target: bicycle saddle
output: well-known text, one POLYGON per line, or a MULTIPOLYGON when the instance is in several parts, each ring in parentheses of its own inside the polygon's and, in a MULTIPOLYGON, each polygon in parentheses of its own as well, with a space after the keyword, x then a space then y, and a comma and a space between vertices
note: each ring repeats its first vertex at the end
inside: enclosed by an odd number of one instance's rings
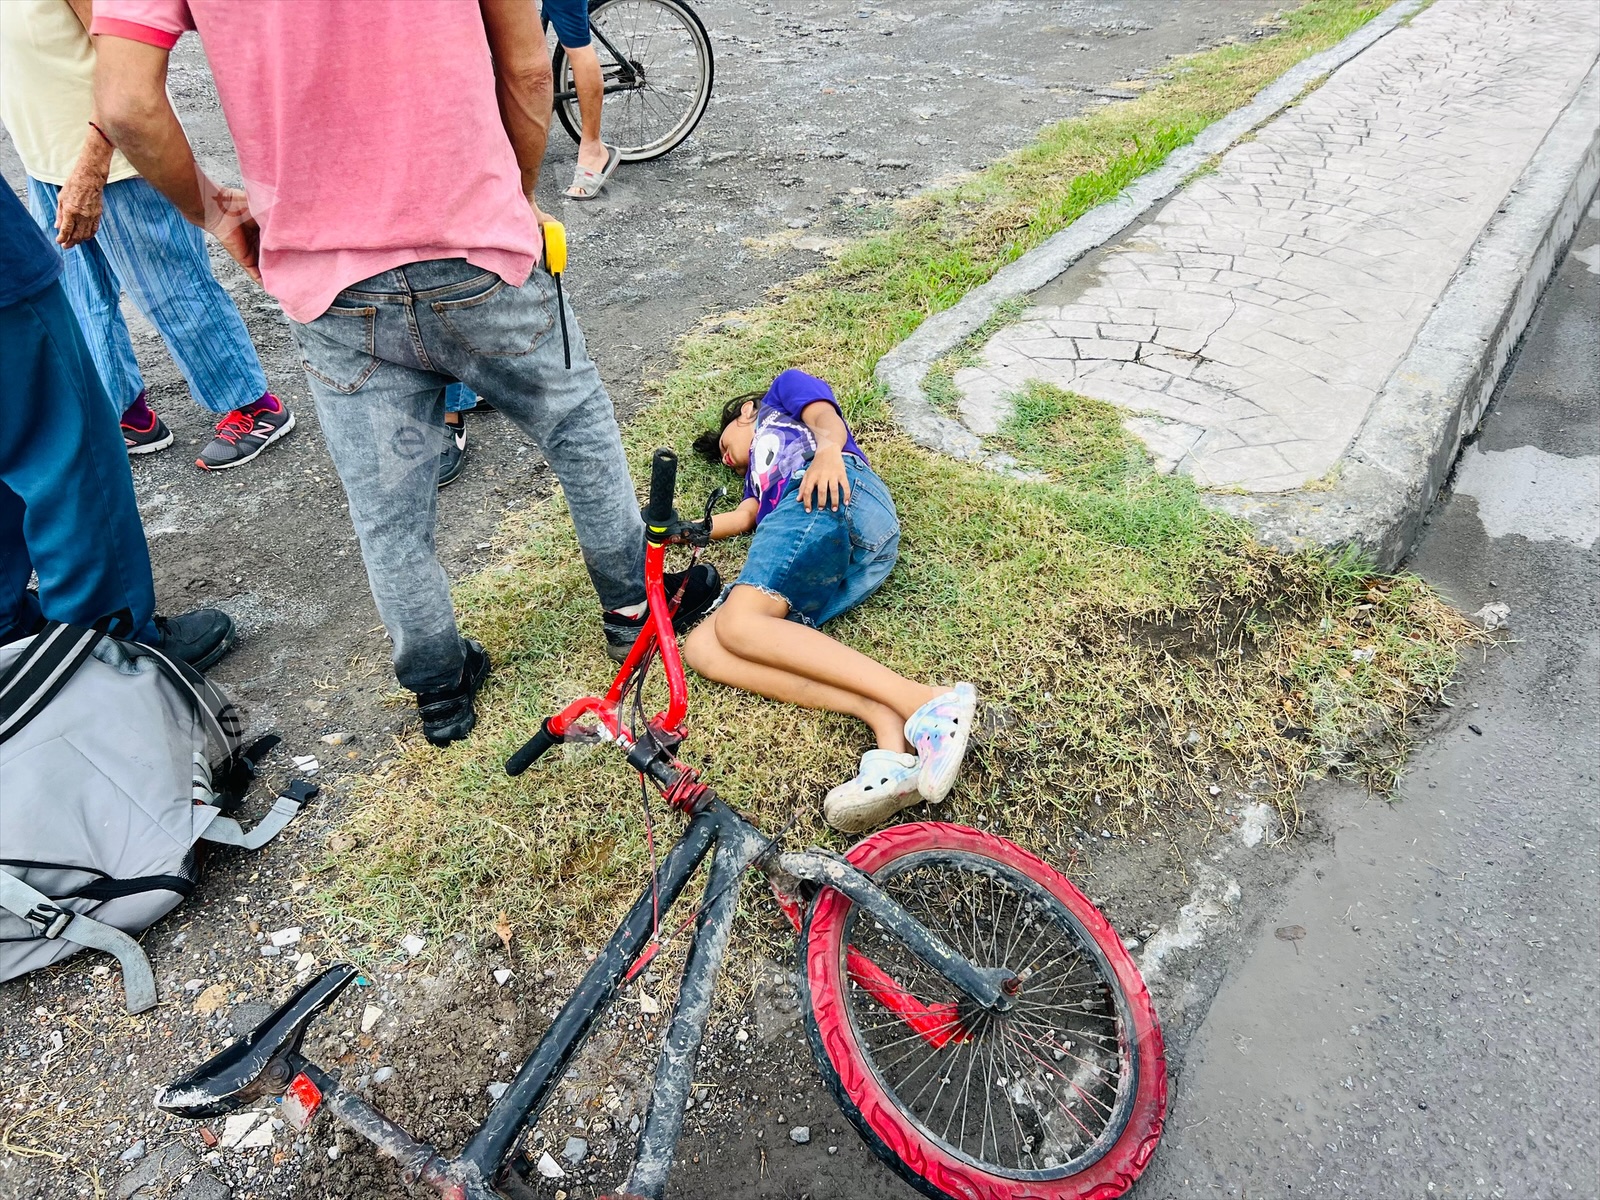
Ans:
POLYGON ((181 1079, 166 1086, 156 1098, 156 1106, 172 1115, 193 1119, 219 1116, 239 1110, 263 1095, 282 1095, 294 1075, 287 1059, 298 1052, 309 1023, 331 1004, 359 974, 352 964, 336 964, 296 990, 287 1001, 250 1031, 181 1079))

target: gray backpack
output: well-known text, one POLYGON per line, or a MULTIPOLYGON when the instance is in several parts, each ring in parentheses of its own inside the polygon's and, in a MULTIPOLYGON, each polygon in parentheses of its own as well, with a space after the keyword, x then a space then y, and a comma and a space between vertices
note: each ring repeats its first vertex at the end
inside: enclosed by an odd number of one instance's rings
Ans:
POLYGON ((249 833, 230 817, 254 775, 255 762, 279 741, 273 736, 242 747, 242 714, 220 689, 185 664, 144 645, 119 641, 93 629, 51 623, 34 636, 0 647, 0 983, 90 947, 113 953, 121 964, 128 1011, 136 1013, 154 1006, 158 998, 150 965, 133 937, 177 906, 199 882, 196 842, 203 840, 255 850, 284 827, 317 789, 301 780, 291 784, 249 833))

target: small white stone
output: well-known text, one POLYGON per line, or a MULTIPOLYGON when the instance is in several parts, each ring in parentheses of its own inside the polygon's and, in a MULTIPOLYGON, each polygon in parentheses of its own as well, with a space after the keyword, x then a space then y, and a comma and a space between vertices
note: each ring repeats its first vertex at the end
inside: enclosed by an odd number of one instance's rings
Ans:
POLYGON ((556 1179, 561 1178, 566 1174, 563 1169, 548 1152, 543 1152, 536 1165, 536 1169, 541 1176, 548 1179, 556 1179))
POLYGON ((810 1130, 808 1126, 798 1126, 791 1129, 789 1135, 792 1142, 799 1145, 807 1144, 810 1140, 811 1134, 810 1130))
POLYGON ((280 948, 298 943, 302 935, 302 927, 289 927, 272 932, 268 937, 271 944, 280 948))
POLYGON ((426 944, 426 940, 420 935, 413 934, 407 936, 401 940, 400 946, 409 957, 414 957, 421 953, 426 944))
POLYGON ((394 1076, 396 1070, 391 1066, 383 1066, 376 1069, 372 1074, 372 1081, 374 1085, 380 1085, 386 1082, 394 1076))
POLYGON ((492 1082, 486 1086, 486 1091, 492 1101, 497 1102, 501 1099, 509 1088, 509 1084, 505 1082, 492 1082))
POLYGON ((219 1145, 224 1148, 236 1147, 258 1122, 262 1115, 258 1110, 229 1115, 225 1120, 222 1134, 219 1140, 219 1145))
POLYGON ((274 1129, 271 1121, 264 1121, 254 1129, 245 1135, 238 1144, 239 1150, 249 1149, 264 1148, 272 1146, 274 1141, 274 1129))
POLYGON ((366 1005, 363 1011, 360 1026, 362 1034, 369 1034, 384 1014, 384 1009, 374 1005, 366 1005))
POLYGON ((513 973, 510 969, 502 968, 494 971, 493 976, 498 985, 504 986, 512 979, 513 973))

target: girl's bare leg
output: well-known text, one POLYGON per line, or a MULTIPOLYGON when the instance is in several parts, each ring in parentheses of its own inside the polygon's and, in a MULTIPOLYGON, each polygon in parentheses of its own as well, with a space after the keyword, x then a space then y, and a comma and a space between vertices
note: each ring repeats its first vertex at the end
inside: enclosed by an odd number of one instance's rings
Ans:
POLYGON ((770 668, 848 693, 891 710, 902 722, 929 700, 941 694, 939 689, 914 682, 815 629, 786 619, 789 605, 783 600, 750 586, 735 586, 716 616, 716 638, 721 647, 732 656, 753 665, 770 668))
POLYGON ((783 702, 853 716, 869 725, 880 748, 903 753, 909 749, 903 733, 904 718, 889 706, 850 690, 817 681, 791 671, 751 661, 731 652, 722 642, 717 628, 724 610, 717 611, 700 623, 690 634, 684 646, 684 660, 699 674, 714 681, 783 702))

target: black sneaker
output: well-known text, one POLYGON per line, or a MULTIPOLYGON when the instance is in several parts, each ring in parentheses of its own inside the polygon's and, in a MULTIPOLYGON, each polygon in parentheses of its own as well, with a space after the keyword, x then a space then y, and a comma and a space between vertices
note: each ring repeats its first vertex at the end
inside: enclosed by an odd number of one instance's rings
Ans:
MULTIPOLYGON (((673 621, 674 628, 680 636, 693 627, 715 603, 722 591, 721 577, 715 567, 708 564, 698 564, 686 572, 667 573, 664 577, 665 590, 669 601, 687 575, 688 582, 673 621)), ((626 659, 644 626, 649 613, 629 618, 609 611, 603 614, 603 623, 607 641, 607 653, 614 661, 621 662, 626 659)))
POLYGON ((120 425, 124 436, 127 453, 131 456, 151 454, 170 446, 174 440, 174 436, 158 415, 151 411, 149 428, 141 430, 125 419, 120 425))
POLYGON ((464 419, 460 424, 454 425, 446 423, 445 428, 445 441, 439 457, 438 470, 438 487, 442 488, 453 482, 462 472, 467 441, 466 424, 464 419))
POLYGON ((201 608, 171 618, 155 617, 155 624, 161 636, 157 648, 203 672, 214 665, 232 648, 237 636, 236 626, 231 617, 217 608, 201 608))
POLYGON ((433 746, 444 747, 469 735, 477 724, 474 699, 490 672, 491 663, 482 645, 473 639, 463 639, 465 655, 461 678, 457 685, 449 690, 418 695, 418 709, 423 721, 424 736, 433 746))
POLYGON ((196 460, 196 465, 205 470, 220 470, 243 465, 257 456, 268 446, 295 428, 295 417, 286 402, 268 393, 262 400, 225 415, 216 425, 216 435, 196 460), (270 409, 263 406, 270 399, 277 407, 270 409))

